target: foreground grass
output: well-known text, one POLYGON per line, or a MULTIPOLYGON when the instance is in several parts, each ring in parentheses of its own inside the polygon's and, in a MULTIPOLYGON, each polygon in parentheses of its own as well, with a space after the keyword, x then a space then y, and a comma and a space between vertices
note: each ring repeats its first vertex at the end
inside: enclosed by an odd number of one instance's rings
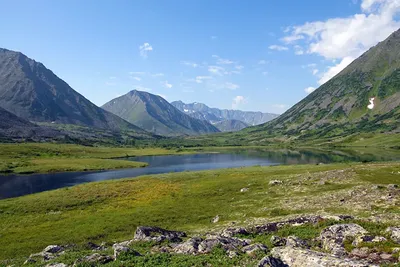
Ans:
POLYGON ((82 245, 88 242, 117 241, 131 239, 138 225, 149 225, 191 232, 197 232, 217 228, 232 222, 245 225, 256 223, 287 215, 309 213, 345 213, 361 216, 379 216, 381 220, 396 222, 400 219, 400 207, 394 202, 384 201, 381 197, 387 194, 386 184, 400 181, 400 163, 376 163, 374 164, 345 164, 257 167, 196 172, 189 172, 147 176, 135 179, 126 179, 92 183, 0 201, 0 260, 11 259, 18 265, 31 253, 40 251, 49 244, 75 244, 82 245), (219 224, 212 224, 211 220, 218 214, 221 218, 219 224), (270 185, 270 180, 282 180, 282 184, 270 185), (240 192, 244 187, 249 188, 248 192, 240 192), (382 187, 372 187, 376 183, 382 187))
POLYGON ((0 173, 44 173, 49 172, 72 171, 103 170, 110 169, 126 168, 145 167, 146 163, 127 161, 122 159, 114 160, 110 158, 120 158, 130 156, 157 155, 176 154, 190 153, 189 152, 160 148, 146 148, 142 149, 134 148, 89 147, 85 146, 66 144, 38 143, 29 143, 25 144, 0 144, 0 173))

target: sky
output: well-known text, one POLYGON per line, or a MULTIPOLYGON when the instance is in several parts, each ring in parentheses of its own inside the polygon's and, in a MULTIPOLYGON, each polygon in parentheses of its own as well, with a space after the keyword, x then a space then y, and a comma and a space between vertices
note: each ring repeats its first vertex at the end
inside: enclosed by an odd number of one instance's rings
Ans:
POLYGON ((99 106, 134 89, 159 95, 170 101, 181 100, 187 103, 200 102, 212 107, 278 113, 282 113, 339 72, 356 58, 400 27, 400 0, 184 0, 59 0, 0 0, 1 13, 0 20, 0 47, 21 52, 45 65, 77 91, 99 106))

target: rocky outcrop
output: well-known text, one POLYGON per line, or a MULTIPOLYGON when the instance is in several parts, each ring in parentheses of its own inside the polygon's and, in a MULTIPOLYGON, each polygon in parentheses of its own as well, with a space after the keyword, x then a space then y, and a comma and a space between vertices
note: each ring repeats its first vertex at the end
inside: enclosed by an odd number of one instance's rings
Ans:
POLYGON ((78 266, 82 265, 87 266, 96 266, 99 264, 105 264, 110 262, 114 260, 114 258, 108 255, 102 255, 98 253, 96 253, 91 255, 83 257, 83 258, 76 260, 73 266, 78 266))
POLYGON ((181 237, 186 237, 186 233, 178 231, 174 231, 166 230, 158 227, 138 226, 134 236, 134 240, 137 241, 150 241, 161 242, 165 240, 167 240, 173 242, 180 242, 182 241, 181 237))
POLYGON ((64 248, 62 246, 56 245, 49 245, 42 251, 38 253, 32 254, 29 257, 25 262, 24 264, 28 264, 37 262, 38 261, 49 261, 54 259, 60 256, 64 252, 64 248))
POLYGON ((334 255, 339 256, 345 256, 346 252, 344 246, 345 239, 349 237, 353 238, 359 235, 367 234, 367 232, 364 228, 356 224, 336 224, 338 225, 333 225, 323 230, 320 235, 319 238, 322 244, 322 248, 327 251, 328 251, 334 255))
MULTIPOLYGON (((365 261, 354 260, 349 258, 343 257, 337 257, 333 255, 328 254, 314 251, 307 249, 298 248, 290 247, 276 247, 271 251, 272 257, 276 259, 280 259, 285 265, 292 267, 305 267, 303 266, 312 267, 329 267, 333 266, 342 267, 357 267, 378 266, 369 263, 365 261)), ((263 266, 275 266, 273 265, 260 265, 263 266)), ((274 265, 277 266, 282 266, 280 265, 274 265)))

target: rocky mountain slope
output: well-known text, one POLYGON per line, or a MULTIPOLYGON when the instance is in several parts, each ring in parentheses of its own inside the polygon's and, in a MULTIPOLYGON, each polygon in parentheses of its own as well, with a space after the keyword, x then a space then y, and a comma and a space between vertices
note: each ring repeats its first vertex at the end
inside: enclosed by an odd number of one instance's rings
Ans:
POLYGON ((176 108, 161 97, 145 92, 134 90, 120 97, 114 99, 102 106, 102 108, 146 130, 159 135, 173 136, 184 135, 193 135, 220 132, 217 128, 204 120, 195 119, 181 112, 176 108))
POLYGON ((249 125, 239 120, 223 120, 225 121, 221 121, 214 123, 214 126, 218 128, 221 132, 230 132, 239 131, 249 126, 249 125))
POLYGON ((65 82, 58 77, 51 71, 42 64, 31 59, 21 53, 0 48, 0 106, 18 116, 29 121, 40 122, 50 122, 64 124, 69 124, 99 128, 118 131, 122 129, 144 132, 143 130, 108 112, 98 107, 74 90, 65 82))
POLYGON ((269 135, 286 135, 290 137, 297 136, 306 138, 335 137, 362 132, 398 132, 400 128, 400 29, 392 34, 385 40, 370 49, 352 63, 337 75, 291 108, 277 119, 269 123, 249 129, 245 134, 250 134, 252 138, 261 139, 269 135))
POLYGON ((200 119, 206 120, 212 123, 220 122, 226 120, 238 120, 243 122, 248 125, 258 125, 269 121, 279 116, 277 114, 257 112, 252 112, 236 110, 229 110, 223 109, 211 108, 204 104, 195 102, 196 103, 186 104, 181 101, 175 101, 170 103, 181 111, 195 118, 200 119))

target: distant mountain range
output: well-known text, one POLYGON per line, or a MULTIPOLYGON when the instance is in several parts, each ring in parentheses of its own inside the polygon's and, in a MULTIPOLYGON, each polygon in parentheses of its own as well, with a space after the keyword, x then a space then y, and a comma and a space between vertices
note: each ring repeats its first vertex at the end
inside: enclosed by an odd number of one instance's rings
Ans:
POLYGON ((133 91, 112 100, 102 106, 102 108, 150 132, 160 135, 172 136, 185 135, 194 135, 219 132, 219 130, 205 120, 201 120, 191 117, 180 111, 161 97, 145 92, 134 90, 133 91))
POLYGON ((220 131, 236 131, 248 126, 252 126, 261 124, 277 118, 280 115, 270 113, 254 112, 235 110, 220 109, 216 108, 211 108, 204 104, 195 102, 196 103, 186 104, 181 101, 175 101, 170 103, 182 112, 183 112, 194 118, 205 120, 213 124, 218 128, 218 125, 222 125, 220 131), (223 123, 220 122, 232 120, 234 121, 223 123), (239 121, 243 122, 240 124, 237 122, 239 121), (232 125, 232 128, 227 126, 232 125))
POLYGON ((314 139, 339 137, 361 132, 400 133, 400 30, 397 30, 386 39, 367 51, 338 74, 291 108, 277 119, 269 123, 244 130, 243 134, 250 140, 263 140, 267 135, 284 136, 291 138, 310 138, 314 139))
POLYGON ((214 126, 218 128, 221 132, 232 132, 239 131, 249 126, 249 125, 239 120, 224 120, 222 121, 221 121, 214 123, 214 126))
POLYGON ((131 130, 139 132, 144 132, 142 129, 98 107, 74 90, 65 82, 59 78, 42 64, 31 59, 21 53, 0 48, 0 107, 1 107, 23 119, 35 122, 47 122, 78 125, 117 131, 124 130, 131 130))

